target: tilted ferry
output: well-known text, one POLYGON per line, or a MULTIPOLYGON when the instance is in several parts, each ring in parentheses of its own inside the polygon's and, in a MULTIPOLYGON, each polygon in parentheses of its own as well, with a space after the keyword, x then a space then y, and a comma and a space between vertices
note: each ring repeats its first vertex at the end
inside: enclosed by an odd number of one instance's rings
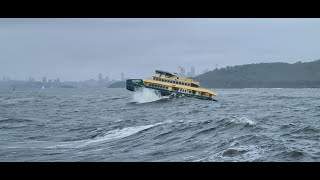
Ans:
POLYGON ((130 91, 135 91, 142 88, 147 88, 156 90, 161 93, 162 96, 178 97, 182 96, 193 97, 200 99, 207 100, 212 100, 217 101, 213 98, 218 94, 214 92, 206 89, 200 88, 200 83, 191 79, 179 77, 178 73, 172 73, 160 70, 156 70, 152 80, 150 79, 128 79, 126 82, 126 89, 130 91))

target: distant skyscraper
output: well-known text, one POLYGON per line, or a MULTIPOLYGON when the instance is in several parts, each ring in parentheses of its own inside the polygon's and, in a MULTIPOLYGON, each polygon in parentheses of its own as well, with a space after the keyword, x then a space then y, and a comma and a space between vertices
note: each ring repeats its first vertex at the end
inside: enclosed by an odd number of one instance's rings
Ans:
POLYGON ((121 81, 125 80, 124 79, 124 73, 122 71, 121 76, 121 81))
POLYGON ((194 77, 195 75, 195 67, 193 65, 191 68, 191 76, 194 77))
POLYGON ((98 81, 101 82, 102 80, 102 73, 99 73, 98 76, 98 81))

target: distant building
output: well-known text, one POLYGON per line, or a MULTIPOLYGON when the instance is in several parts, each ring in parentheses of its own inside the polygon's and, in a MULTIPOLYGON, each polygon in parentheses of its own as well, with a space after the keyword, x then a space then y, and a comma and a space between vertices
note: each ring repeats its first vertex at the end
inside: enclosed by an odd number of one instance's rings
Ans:
POLYGON ((60 83, 60 79, 58 78, 52 81, 55 83, 60 83))
POLYGON ((28 81, 30 82, 34 82, 34 78, 30 77, 28 81))

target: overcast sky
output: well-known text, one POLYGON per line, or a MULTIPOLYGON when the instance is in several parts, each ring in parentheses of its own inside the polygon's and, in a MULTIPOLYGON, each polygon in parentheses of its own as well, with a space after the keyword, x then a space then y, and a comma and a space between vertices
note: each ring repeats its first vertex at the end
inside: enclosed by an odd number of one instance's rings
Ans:
POLYGON ((9 76, 13 79, 25 80, 31 76, 38 80, 45 75, 49 79, 59 77, 62 81, 69 80, 76 80, 97 79, 98 73, 102 73, 104 77, 108 75, 111 79, 120 79, 120 74, 124 71, 126 78, 145 78, 151 76, 156 69, 176 72, 179 66, 185 67, 187 72, 190 71, 191 66, 195 66, 197 74, 206 69, 213 70, 218 64, 218 67, 264 62, 286 62, 293 63, 297 61, 311 61, 320 58, 320 19, 190 19, 133 19, 0 19, 0 77, 9 76))

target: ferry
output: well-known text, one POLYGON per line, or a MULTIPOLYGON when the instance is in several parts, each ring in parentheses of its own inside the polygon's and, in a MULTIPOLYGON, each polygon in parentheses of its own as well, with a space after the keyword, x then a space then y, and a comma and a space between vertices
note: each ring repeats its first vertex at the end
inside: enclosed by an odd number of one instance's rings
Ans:
POLYGON ((188 78, 179 77, 178 73, 172 73, 160 70, 156 70, 154 76, 153 74, 152 79, 126 79, 126 89, 130 91, 135 91, 142 88, 146 88, 153 89, 159 92, 162 96, 177 97, 187 96, 188 97, 193 97, 204 100, 210 100, 217 101, 213 98, 219 94, 212 91, 206 89, 200 88, 199 82, 193 80, 188 78))

